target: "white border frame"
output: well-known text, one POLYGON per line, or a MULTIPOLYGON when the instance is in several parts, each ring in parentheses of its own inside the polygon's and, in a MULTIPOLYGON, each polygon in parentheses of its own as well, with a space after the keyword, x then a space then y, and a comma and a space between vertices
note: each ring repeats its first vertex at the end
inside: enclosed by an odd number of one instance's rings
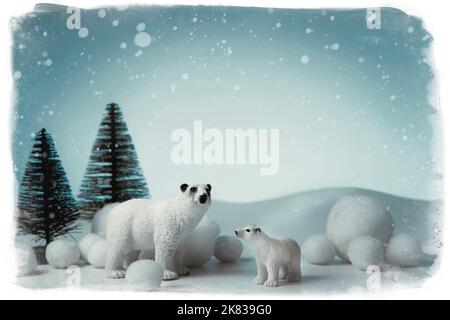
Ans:
MULTIPOLYGON (((12 71, 10 63, 11 39, 9 28, 9 19, 33 10, 35 4, 46 1, 21 0, 4 2, 1 6, 0 16, 1 52, 5 54, 4 58, 8 63, 1 63, 0 81, 2 90, 0 137, 0 145, 2 152, 0 166, 3 177, 0 187, 1 202, 0 209, 0 299, 170 299, 178 299, 182 300, 195 299, 313 299, 321 298, 328 299, 450 299, 450 262, 449 251, 444 244, 439 271, 419 289, 408 289, 368 294, 306 295, 287 296, 276 294, 276 290, 268 291, 267 295, 242 295, 195 293, 189 294, 170 292, 156 292, 144 293, 99 291, 71 289, 57 289, 36 291, 22 288, 14 284, 16 270, 13 243, 14 176, 11 156, 12 102, 12 71)), ((447 85, 440 87, 444 89, 450 82, 450 47, 448 36, 450 25, 447 10, 450 6, 447 2, 440 0, 417 1, 411 0, 387 0, 383 1, 363 0, 317 0, 313 1, 297 0, 201 0, 165 0, 69 0, 65 1, 49 0, 47 2, 84 8, 93 8, 108 5, 138 4, 171 5, 179 4, 192 5, 223 5, 286 8, 338 8, 395 7, 422 19, 427 29, 434 38, 433 48, 434 64, 437 75, 436 89, 439 95, 438 100, 443 116, 444 143, 449 139, 449 131, 444 124, 450 123, 450 115, 446 107, 450 106, 450 90, 439 90, 439 83, 447 85)), ((449 201, 448 175, 445 169, 445 199, 449 201)), ((448 240, 445 233, 450 231, 450 219, 445 219, 444 240, 448 240)), ((450 151, 445 147, 444 164, 447 168, 450 151)), ((445 217, 448 217, 449 211, 447 206, 445 217)))

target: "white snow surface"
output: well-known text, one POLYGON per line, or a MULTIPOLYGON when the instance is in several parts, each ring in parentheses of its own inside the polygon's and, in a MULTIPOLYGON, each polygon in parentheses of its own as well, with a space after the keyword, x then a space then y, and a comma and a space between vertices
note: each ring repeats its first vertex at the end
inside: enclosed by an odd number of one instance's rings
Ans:
MULTIPOLYGON (((223 234, 233 234, 237 226, 256 224, 272 236, 293 238, 300 244, 312 235, 324 232, 329 211, 338 199, 346 195, 363 194, 376 198, 389 208, 395 224, 396 233, 414 234, 421 243, 426 256, 422 261, 420 267, 406 269, 384 266, 381 273, 370 275, 355 269, 349 264, 345 264, 336 258, 329 266, 318 266, 302 261, 303 282, 296 284, 283 283, 277 288, 267 288, 253 285, 253 280, 256 274, 256 266, 253 257, 244 244, 244 255, 234 264, 225 264, 213 259, 201 267, 192 268, 189 276, 173 281, 164 281, 158 290, 165 292, 192 293, 259 294, 287 294, 291 295, 308 294, 322 294, 353 292, 367 292, 379 288, 383 290, 408 287, 418 287, 437 270, 438 263, 434 264, 436 256, 441 253, 442 235, 443 200, 427 201, 404 198, 369 190, 349 188, 335 188, 294 194, 289 196, 253 203, 229 203, 214 200, 207 214, 218 223, 223 234), (381 284, 374 287, 367 284, 375 282, 381 284)), ((17 284, 23 287, 39 289, 67 287, 67 270, 56 270, 49 266, 39 266, 34 275, 17 278, 17 284)), ((89 265, 81 265, 81 288, 100 290, 131 290, 124 280, 109 280, 105 278, 105 271, 89 265)), ((72 235, 79 240, 91 231, 91 224, 82 220, 82 228, 79 233, 72 235)), ((34 245, 30 236, 22 237, 34 245)))

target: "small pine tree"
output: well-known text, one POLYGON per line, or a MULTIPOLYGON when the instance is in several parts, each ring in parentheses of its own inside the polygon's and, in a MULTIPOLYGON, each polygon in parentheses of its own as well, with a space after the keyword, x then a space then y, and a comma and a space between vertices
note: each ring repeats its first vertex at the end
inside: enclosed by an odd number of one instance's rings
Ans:
POLYGON ((149 191, 144 177, 139 165, 138 158, 131 137, 128 132, 127 126, 118 104, 112 103, 107 105, 98 133, 97 138, 93 146, 88 166, 81 187, 79 197, 79 206, 82 217, 90 220, 98 209, 109 203, 122 202, 135 198, 149 198, 149 191))
POLYGON ((44 128, 36 134, 35 142, 25 169, 24 176, 18 192, 18 228, 20 234, 28 234, 35 235, 37 240, 44 242, 45 246, 59 236, 65 236, 79 228, 76 222, 79 216, 75 200, 72 193, 69 183, 50 134, 44 128))

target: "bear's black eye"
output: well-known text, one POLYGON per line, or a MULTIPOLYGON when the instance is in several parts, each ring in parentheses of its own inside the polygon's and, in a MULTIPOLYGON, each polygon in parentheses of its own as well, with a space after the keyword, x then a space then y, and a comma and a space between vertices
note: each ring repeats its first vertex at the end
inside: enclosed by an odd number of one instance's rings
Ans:
POLYGON ((192 187, 190 190, 190 192, 194 193, 197 192, 197 187, 192 187))
POLYGON ((248 232, 252 231, 250 229, 246 229, 246 232, 250 233, 248 232))

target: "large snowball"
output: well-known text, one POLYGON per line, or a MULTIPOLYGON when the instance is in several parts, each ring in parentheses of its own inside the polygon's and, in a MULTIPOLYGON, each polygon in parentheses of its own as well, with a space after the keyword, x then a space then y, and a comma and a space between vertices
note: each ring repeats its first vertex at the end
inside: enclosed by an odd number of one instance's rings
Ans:
POLYGON ((131 264, 128 268, 126 272, 125 278, 127 283, 135 290, 142 291, 151 290, 157 288, 161 285, 163 274, 163 269, 159 264, 154 261, 150 260, 140 260, 131 264))
POLYGON ((213 254, 215 243, 217 237, 220 233, 220 228, 214 220, 208 216, 204 216, 198 225, 194 230, 187 240, 187 247, 185 252, 184 261, 184 265, 188 267, 197 267, 202 265, 208 262, 211 258, 213 254))
POLYGON ((36 255, 33 249, 30 245, 23 243, 16 243, 16 258, 18 270, 18 276, 25 276, 33 274, 37 268, 37 260, 36 255))
POLYGON ((389 263, 396 266, 403 267, 418 267, 423 257, 422 247, 419 241, 414 237, 410 235, 406 234, 399 234, 391 239, 386 250, 386 257, 389 263))
POLYGON ((94 243, 104 238, 96 234, 92 233, 89 234, 85 235, 81 240, 78 245, 81 253, 81 257, 87 262, 88 262, 88 254, 91 247, 94 243))
POLYGON ((321 234, 317 234, 310 237, 303 243, 302 248, 302 254, 306 261, 311 264, 320 265, 327 265, 331 263, 336 255, 336 251, 333 243, 325 235, 321 234))
POLYGON ((364 236, 355 239, 351 241, 348 247, 348 256, 350 261, 355 268, 362 271, 366 271, 369 266, 379 266, 383 265, 384 261, 384 244, 379 240, 369 236, 364 236))
POLYGON ((88 260, 87 258, 88 263, 97 268, 104 268, 106 263, 106 259, 108 251, 108 243, 105 239, 101 239, 97 241, 89 248, 88 255, 88 260))
POLYGON ((385 205, 379 200, 363 195, 351 195, 340 198, 332 208, 329 214, 326 226, 326 236, 332 241, 336 248, 338 254, 341 259, 348 262, 347 248, 349 244, 353 239, 364 236, 370 236, 379 240, 384 244, 388 242, 392 235, 393 231, 393 220, 385 205))
POLYGON ((112 203, 106 205, 95 214, 92 221, 92 230, 91 232, 99 235, 103 237, 106 237, 106 230, 109 217, 111 211, 121 203, 112 203))
POLYGON ((48 245, 46 249, 46 258, 49 264, 54 268, 61 269, 66 268, 77 263, 80 258, 81 254, 77 243, 73 241, 63 240, 55 240, 48 245))
POLYGON ((215 257, 222 262, 231 263, 237 261, 240 257, 243 251, 243 246, 240 240, 235 237, 231 236, 222 236, 217 238, 215 243, 214 254, 215 257))

